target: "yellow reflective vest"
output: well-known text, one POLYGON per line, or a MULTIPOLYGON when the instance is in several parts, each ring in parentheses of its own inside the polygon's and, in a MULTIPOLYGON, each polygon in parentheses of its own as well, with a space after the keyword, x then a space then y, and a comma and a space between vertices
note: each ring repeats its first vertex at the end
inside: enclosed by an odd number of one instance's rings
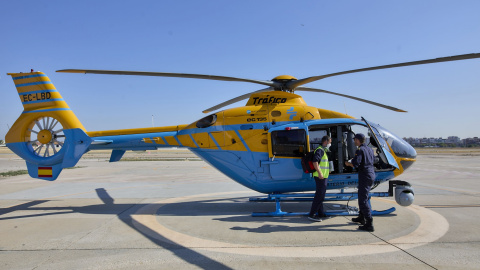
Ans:
MULTIPOLYGON (((319 163, 319 167, 322 174, 324 178, 328 178, 330 170, 329 167, 329 163, 328 159, 327 154, 328 149, 323 147, 324 146, 320 146, 315 150, 314 154, 320 148, 324 151, 324 155, 322 157, 320 162, 319 163)), ((316 171, 311 174, 315 177, 318 177, 318 172, 316 171)))

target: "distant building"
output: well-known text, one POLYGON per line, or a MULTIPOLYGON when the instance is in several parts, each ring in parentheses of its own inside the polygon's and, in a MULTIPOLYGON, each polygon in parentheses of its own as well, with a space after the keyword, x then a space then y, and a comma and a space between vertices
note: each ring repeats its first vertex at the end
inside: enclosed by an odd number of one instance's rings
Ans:
POLYGON ((446 143, 455 143, 453 144, 459 143, 461 142, 460 138, 456 136, 449 136, 446 141, 446 143))
POLYGON ((408 143, 415 147, 480 147, 480 137, 475 137, 471 138, 461 139, 457 136, 450 136, 446 139, 441 137, 437 138, 432 137, 428 138, 427 137, 421 138, 412 138, 414 137, 402 138, 408 143))

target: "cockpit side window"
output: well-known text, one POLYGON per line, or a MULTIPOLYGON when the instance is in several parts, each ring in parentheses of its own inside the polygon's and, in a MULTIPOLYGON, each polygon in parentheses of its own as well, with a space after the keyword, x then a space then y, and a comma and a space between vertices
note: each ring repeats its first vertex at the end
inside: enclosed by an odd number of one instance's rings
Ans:
POLYGON ((378 132, 378 134, 382 136, 384 140, 388 143, 397 157, 410 158, 416 158, 417 153, 416 152, 414 148, 401 138, 396 135, 388 130, 376 124, 370 123, 371 127, 378 132))
POLYGON ((196 126, 198 128, 206 128, 211 126, 214 125, 217 119, 217 115, 216 114, 212 114, 212 115, 207 116, 197 121, 196 126))
POLYGON ((272 149, 273 155, 277 156, 296 157, 302 157, 307 146, 306 139, 306 134, 305 130, 301 129, 294 130, 288 130, 272 131, 272 149))

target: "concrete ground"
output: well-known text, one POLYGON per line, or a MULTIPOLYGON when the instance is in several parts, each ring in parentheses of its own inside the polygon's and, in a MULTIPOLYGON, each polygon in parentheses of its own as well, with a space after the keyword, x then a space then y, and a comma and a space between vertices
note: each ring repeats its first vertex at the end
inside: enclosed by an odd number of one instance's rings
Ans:
MULTIPOLYGON (((188 152, 171 150, 128 154, 127 161, 108 164, 106 153, 90 154, 80 161, 77 168, 65 170, 55 182, 32 179, 27 175, 0 178, 0 269, 277 269, 479 269, 480 261, 480 210, 480 156, 429 154, 419 155, 417 163, 398 179, 409 181, 415 189, 415 203, 409 207, 397 206, 392 198, 378 198, 372 201, 373 209, 382 210, 394 206, 398 209, 393 214, 374 218, 375 233, 362 232, 345 217, 336 217, 315 224, 300 216, 279 218, 263 217, 250 217, 252 212, 274 211, 274 203, 255 203, 247 201, 249 197, 261 195, 234 182, 188 152)), ((25 163, 3 149, 0 153, 0 172, 25 169, 25 163)), ((287 202, 281 206, 284 211, 307 212, 311 202, 287 202)), ((329 209, 336 209, 346 202, 325 203, 329 209)), ((384 183, 374 191, 386 191, 389 187, 384 183)))

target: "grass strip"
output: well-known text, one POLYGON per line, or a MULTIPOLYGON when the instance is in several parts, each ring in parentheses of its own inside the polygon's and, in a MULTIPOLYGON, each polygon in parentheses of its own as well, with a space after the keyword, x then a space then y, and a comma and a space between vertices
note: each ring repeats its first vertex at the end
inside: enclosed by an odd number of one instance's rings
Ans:
POLYGON ((28 174, 28 171, 26 170, 16 170, 14 171, 0 172, 0 177, 8 177, 21 175, 26 174, 28 174))

